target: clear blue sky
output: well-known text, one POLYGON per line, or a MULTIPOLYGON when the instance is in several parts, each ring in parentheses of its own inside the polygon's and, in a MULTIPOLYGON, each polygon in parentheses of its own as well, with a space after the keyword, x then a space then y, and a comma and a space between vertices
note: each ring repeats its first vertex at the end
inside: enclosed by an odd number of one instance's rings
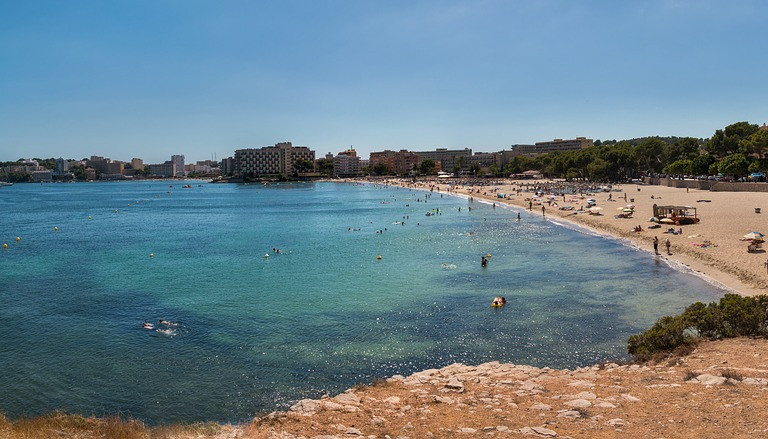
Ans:
POLYGON ((233 1, 155 0, 35 1, 0 0, 0 160, 36 157, 82 158, 94 154, 125 161, 138 156, 149 162, 161 162, 180 152, 190 161, 232 155, 236 148, 267 146, 283 140, 308 146, 320 156, 354 146, 365 158, 371 150, 469 147, 476 151, 497 151, 513 144, 582 136, 598 139, 618 139, 652 135, 710 137, 715 130, 736 121, 768 122, 768 1, 616 1, 532 0, 402 1, 382 0, 233 1))

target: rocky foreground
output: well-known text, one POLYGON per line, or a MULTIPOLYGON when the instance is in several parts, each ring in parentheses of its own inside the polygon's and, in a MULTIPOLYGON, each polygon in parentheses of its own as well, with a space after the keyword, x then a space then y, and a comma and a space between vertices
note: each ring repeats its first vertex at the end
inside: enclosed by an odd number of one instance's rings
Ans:
POLYGON ((629 365, 607 364, 573 370, 557 370, 493 362, 474 366, 455 364, 439 369, 426 370, 407 377, 396 376, 370 386, 352 389, 334 397, 299 401, 288 412, 271 414, 258 419, 238 432, 229 431, 230 437, 287 438, 467 438, 471 437, 530 438, 542 437, 579 438, 741 438, 768 437, 768 341, 761 339, 732 339, 702 344, 690 355, 654 365, 629 365))

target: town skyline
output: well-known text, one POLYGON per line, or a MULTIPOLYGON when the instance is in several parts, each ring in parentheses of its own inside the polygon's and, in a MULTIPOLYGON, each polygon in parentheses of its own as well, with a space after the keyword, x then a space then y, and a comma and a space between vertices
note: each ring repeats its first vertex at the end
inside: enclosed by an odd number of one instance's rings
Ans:
POLYGON ((763 104, 768 98, 763 79, 768 63, 760 54, 768 34, 760 19, 768 13, 768 4, 755 0, 734 1, 569 2, 564 0, 534 2, 490 0, 469 3, 449 1, 389 2, 330 1, 319 3, 296 1, 270 3, 235 1, 222 5, 204 2, 73 2, 6 3, 0 21, 0 60, 4 68, 0 91, 0 160, 9 161, 24 157, 89 157, 92 153, 118 158, 126 151, 151 163, 173 154, 184 154, 196 160, 227 157, 234 149, 265 146, 284 140, 308 146, 323 154, 352 147, 364 155, 380 149, 472 148, 483 152, 558 138, 622 139, 657 135, 708 138, 713 129, 738 120, 766 123, 763 104))

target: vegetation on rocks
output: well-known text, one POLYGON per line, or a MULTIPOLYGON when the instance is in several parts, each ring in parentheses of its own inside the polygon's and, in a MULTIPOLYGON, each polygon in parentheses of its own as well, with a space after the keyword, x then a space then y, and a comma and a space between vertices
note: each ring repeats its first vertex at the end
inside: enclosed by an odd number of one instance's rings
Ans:
POLYGON ((690 348, 702 339, 713 340, 745 336, 750 337, 765 337, 768 333, 768 296, 763 295, 751 297, 746 297, 734 294, 727 294, 717 303, 704 304, 699 301, 687 307, 684 312, 676 316, 666 316, 659 319, 652 328, 640 334, 631 336, 628 341, 628 353, 638 361, 647 361, 659 355, 667 354, 676 350, 690 348))

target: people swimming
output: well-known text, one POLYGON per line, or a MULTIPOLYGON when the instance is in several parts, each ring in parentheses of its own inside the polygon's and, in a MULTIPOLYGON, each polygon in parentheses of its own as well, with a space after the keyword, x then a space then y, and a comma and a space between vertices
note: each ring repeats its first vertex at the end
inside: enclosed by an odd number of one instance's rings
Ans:
POLYGON ((488 261, 485 256, 482 256, 481 259, 481 266, 486 268, 488 261))
POLYGON ((160 319, 159 322, 160 325, 169 326, 177 326, 180 325, 176 322, 160 319))
POLYGON ((505 305, 507 301, 505 297, 501 296, 495 296, 492 302, 492 306, 495 307, 500 307, 505 305))
POLYGON ((146 321, 144 321, 143 324, 143 329, 151 330, 154 329, 154 325, 146 321))

